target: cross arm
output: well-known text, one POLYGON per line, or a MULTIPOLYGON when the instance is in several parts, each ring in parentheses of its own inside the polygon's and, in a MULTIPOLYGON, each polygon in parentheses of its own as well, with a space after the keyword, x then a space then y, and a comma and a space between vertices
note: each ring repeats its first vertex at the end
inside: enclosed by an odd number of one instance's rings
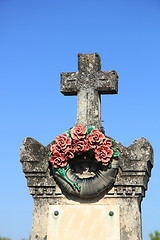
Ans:
POLYGON ((118 74, 114 70, 112 71, 100 71, 96 74, 98 74, 97 89, 100 94, 117 94, 118 92, 118 74))
POLYGON ((60 90, 62 94, 63 93, 65 95, 77 95, 77 74, 79 73, 75 72, 70 72, 72 73, 61 73, 61 86, 60 90))

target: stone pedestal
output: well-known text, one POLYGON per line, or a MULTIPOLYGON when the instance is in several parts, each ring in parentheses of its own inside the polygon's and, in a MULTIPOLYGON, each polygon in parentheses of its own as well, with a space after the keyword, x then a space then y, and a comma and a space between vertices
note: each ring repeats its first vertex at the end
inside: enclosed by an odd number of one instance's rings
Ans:
POLYGON ((115 142, 114 148, 119 152, 119 170, 114 184, 107 190, 96 197, 82 199, 68 194, 60 189, 54 180, 49 167, 48 154, 52 143, 45 147, 32 138, 25 138, 21 150, 21 161, 29 189, 30 193, 34 199, 33 219, 31 240, 66 240, 71 239, 82 240, 97 240, 101 239, 112 240, 142 240, 141 209, 141 202, 147 189, 147 186, 153 165, 153 151, 151 145, 145 138, 141 138, 132 143, 128 148, 122 146, 119 142, 115 142), (89 214, 85 216, 87 210, 89 214), (80 221, 78 226, 78 217, 80 221), (102 231, 104 235, 101 237, 102 231), (92 237, 94 233, 95 238, 92 237), (87 234, 85 238, 83 236, 87 234))

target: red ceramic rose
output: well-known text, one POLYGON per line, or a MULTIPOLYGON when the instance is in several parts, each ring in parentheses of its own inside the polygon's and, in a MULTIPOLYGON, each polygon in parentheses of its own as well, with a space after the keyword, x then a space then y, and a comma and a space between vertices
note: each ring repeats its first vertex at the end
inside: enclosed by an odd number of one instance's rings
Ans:
POLYGON ((97 161, 102 162, 103 165, 107 166, 110 160, 110 159, 113 155, 113 150, 111 149, 107 146, 103 146, 105 145, 101 146, 98 146, 95 150, 95 159, 96 157, 97 161))
POLYGON ((62 133, 64 134, 62 136, 58 135, 56 138, 56 147, 63 151, 67 149, 71 144, 71 140, 66 133, 62 133))
POLYGON ((112 143, 111 143, 109 138, 106 138, 103 142, 103 144, 101 144, 110 148, 112 145, 112 143))
POLYGON ((64 167, 67 165, 67 161, 65 157, 65 154, 63 153, 61 153, 57 151, 57 153, 55 150, 54 155, 51 155, 50 157, 50 161, 53 165, 55 168, 64 167))
POLYGON ((86 137, 87 129, 85 128, 84 130, 82 125, 78 125, 77 128, 75 125, 70 131, 72 139, 84 139, 86 137))
POLYGON ((104 134, 102 134, 98 129, 94 129, 91 131, 92 135, 88 135, 87 137, 88 139, 89 145, 91 149, 95 149, 95 148, 103 143, 103 141, 105 138, 104 134))
POLYGON ((85 152, 89 150, 88 141, 85 139, 80 139, 82 140, 75 139, 77 140, 73 140, 73 146, 74 152, 78 154, 83 154, 81 153, 85 152))
POLYGON ((72 148, 70 148, 65 151, 65 155, 68 161, 68 159, 73 159, 74 157, 74 149, 72 148))
POLYGON ((58 151, 59 153, 59 146, 58 148, 56 144, 55 144, 51 146, 50 149, 52 153, 53 154, 58 151))

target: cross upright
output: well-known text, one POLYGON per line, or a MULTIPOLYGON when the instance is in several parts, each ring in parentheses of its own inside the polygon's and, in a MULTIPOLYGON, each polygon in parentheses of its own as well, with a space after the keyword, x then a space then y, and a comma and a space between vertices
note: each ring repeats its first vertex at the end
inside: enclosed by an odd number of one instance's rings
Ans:
POLYGON ((78 54, 78 72, 61 73, 61 87, 60 91, 65 95, 77 95, 77 120, 75 125, 82 125, 85 127, 95 126, 97 128, 102 131, 103 129, 101 123, 101 94, 118 94, 118 74, 114 71, 101 71, 101 61, 100 56, 96 53, 91 54, 78 54))

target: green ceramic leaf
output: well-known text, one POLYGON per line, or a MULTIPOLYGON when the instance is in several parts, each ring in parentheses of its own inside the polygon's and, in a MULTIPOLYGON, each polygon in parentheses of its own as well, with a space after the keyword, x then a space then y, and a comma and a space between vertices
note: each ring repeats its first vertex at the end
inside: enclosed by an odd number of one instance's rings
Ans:
POLYGON ((120 153, 113 148, 111 148, 113 151, 113 157, 117 157, 119 154, 120 153))
POLYGON ((110 169, 111 167, 111 161, 108 166, 110 169))
POLYGON ((119 153, 118 151, 117 151, 113 153, 113 157, 118 157, 119 153))
POLYGON ((69 138, 71 138, 70 129, 68 129, 64 132, 67 133, 69 138))
POLYGON ((48 156, 50 159, 51 154, 49 151, 48 156))
POLYGON ((88 135, 92 135, 91 131, 96 128, 94 126, 90 126, 87 130, 87 135, 90 134, 88 135))
POLYGON ((113 146, 114 140, 112 139, 110 139, 110 141, 112 144, 113 146))
POLYGON ((64 166, 66 167, 56 169, 59 173, 60 175, 64 177, 65 175, 66 177, 66 173, 69 168, 69 164, 66 165, 68 166, 64 166))

